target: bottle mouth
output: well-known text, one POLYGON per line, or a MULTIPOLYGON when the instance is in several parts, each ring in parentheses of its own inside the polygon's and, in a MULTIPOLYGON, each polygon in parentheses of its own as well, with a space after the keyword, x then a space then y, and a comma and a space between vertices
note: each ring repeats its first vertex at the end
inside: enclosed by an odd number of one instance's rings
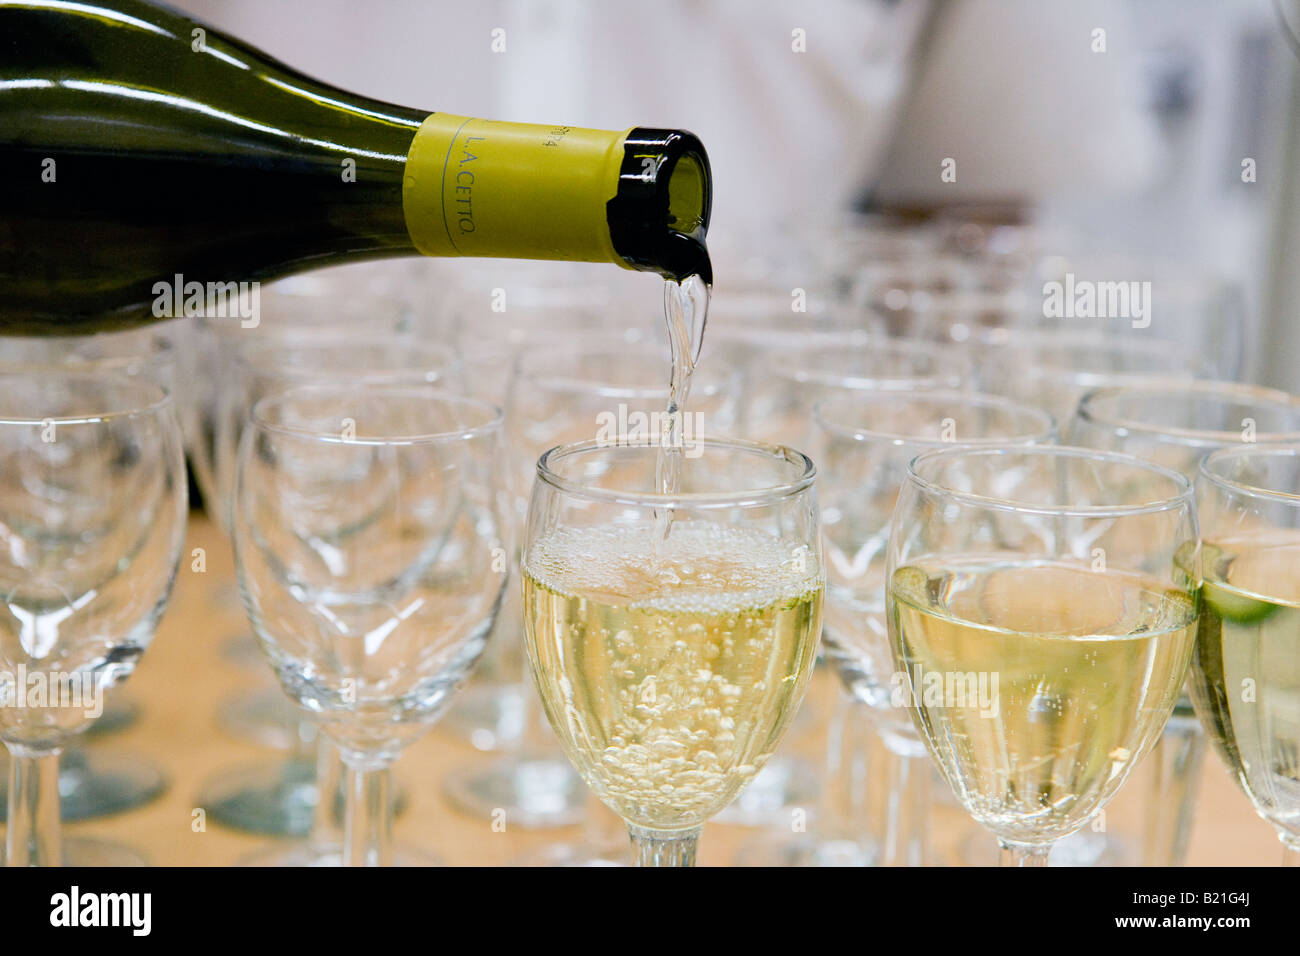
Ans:
POLYGON ((698 138, 686 131, 637 127, 626 134, 616 196, 607 203, 607 220, 614 249, 631 268, 654 272, 679 281, 690 275, 699 275, 709 286, 713 282, 712 269, 705 242, 711 211, 711 172, 706 150, 698 138))

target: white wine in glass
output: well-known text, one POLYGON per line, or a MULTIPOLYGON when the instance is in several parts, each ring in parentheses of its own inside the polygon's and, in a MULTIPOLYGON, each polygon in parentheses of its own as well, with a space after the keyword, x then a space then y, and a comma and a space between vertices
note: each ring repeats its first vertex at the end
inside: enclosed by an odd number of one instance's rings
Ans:
POLYGON ((1202 619, 1189 685, 1196 710, 1214 747, 1259 814, 1276 828, 1285 848, 1283 865, 1300 866, 1300 445, 1246 445, 1213 453, 1203 461, 1197 487, 1204 532, 1202 619))
POLYGON ((963 807, 999 838, 1004 866, 1046 866, 1052 844, 1081 828, 1098 814, 1160 737, 1186 677, 1196 635, 1200 578, 1199 540, 1190 483, 1179 473, 1128 456, 1061 446, 958 447, 925 453, 912 461, 894 512, 888 555, 888 624, 895 662, 894 688, 963 807))
POLYGON ((768 534, 714 526, 676 523, 665 548, 655 555, 654 529, 560 529, 536 543, 524 572, 525 606, 548 713, 562 727, 567 751, 599 797, 625 819, 650 830, 672 830, 698 826, 729 804, 766 762, 801 701, 819 633, 822 587, 819 576, 768 534))
POLYGON ((805 456, 788 448, 704 438, 681 458, 678 489, 660 491, 659 449, 654 439, 638 446, 587 441, 552 449, 539 460, 524 543, 523 570, 525 644, 545 711, 566 752, 593 792, 626 821, 641 865, 693 865, 699 830, 752 780, 771 756, 800 704, 816 657, 824 587, 813 465, 805 456))
POLYGON ((1194 601, 1186 594, 1125 571, 1098 573, 1087 566, 1061 563, 972 561, 933 567, 912 564, 895 570, 891 584, 902 656, 919 700, 915 706, 927 737, 950 744, 938 752, 946 775, 961 789, 958 795, 976 820, 1006 838, 1032 842, 1047 834, 1058 839, 1078 829, 1100 802, 1109 798, 1158 736, 1184 678, 1196 630, 1194 601), (937 675, 945 681, 942 695, 926 675, 937 675))

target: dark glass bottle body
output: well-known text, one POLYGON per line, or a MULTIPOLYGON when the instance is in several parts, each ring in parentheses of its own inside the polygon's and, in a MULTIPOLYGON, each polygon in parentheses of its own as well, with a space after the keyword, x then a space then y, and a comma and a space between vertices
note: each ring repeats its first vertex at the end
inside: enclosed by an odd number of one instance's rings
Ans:
MULTIPOLYGON (((417 255, 403 208, 403 186, 411 144, 429 113, 361 98, 311 79, 181 14, 142 0, 0 1, 0 333, 75 333, 151 321, 154 285, 178 275, 198 283, 263 280, 307 268, 370 258, 417 255)), ((704 271, 710 183, 707 156, 695 137, 675 131, 637 129, 629 132, 608 225, 619 265, 668 273, 704 271), (675 187, 633 173, 658 149, 660 167, 685 171, 675 187)))

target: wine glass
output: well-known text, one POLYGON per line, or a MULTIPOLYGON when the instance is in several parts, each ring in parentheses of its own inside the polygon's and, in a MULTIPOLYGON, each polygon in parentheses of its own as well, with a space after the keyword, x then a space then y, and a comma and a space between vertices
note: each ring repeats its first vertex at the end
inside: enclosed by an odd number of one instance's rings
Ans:
POLYGON ((589 440, 552 449, 539 458, 524 540, 522 564, 525 644, 544 709, 567 754, 596 795, 626 822, 641 865, 693 865, 701 826, 737 796, 767 762, 799 706, 816 656, 824 583, 812 461, 787 448, 723 439, 699 439, 680 452, 678 491, 661 491, 658 436, 642 444, 589 440))
POLYGON ((986 329, 968 339, 962 346, 974 364, 980 389, 1045 407, 1059 423, 1068 422, 1082 396, 1093 389, 1145 383, 1153 379, 1188 380, 1200 372, 1199 359, 1185 345, 1142 337, 1138 334, 1105 333, 1069 330, 1012 328, 986 329))
MULTIPOLYGON (((1190 380, 1183 382, 1149 382, 1092 391, 1083 397, 1069 426, 1068 440, 1075 445, 1130 453, 1180 472, 1191 481, 1195 481, 1200 460, 1210 451, 1252 440, 1262 442, 1300 442, 1300 398, 1281 391, 1231 382, 1190 380)), ((1146 789, 1142 811, 1141 858, 1145 865, 1181 865, 1189 841, 1206 741, 1187 693, 1182 694, 1158 746, 1136 774, 1146 789)))
POLYGON ((297 387, 257 402, 241 441, 231 519, 239 586, 252 626, 283 688, 340 749, 346 769, 343 865, 387 865, 392 862, 390 768, 402 749, 423 735, 445 710, 482 651, 502 598, 508 573, 505 503, 501 491, 501 414, 494 406, 423 387, 347 383, 297 387))
POLYGON ((1158 739, 1181 690, 1196 637, 1199 542, 1191 486, 1183 475, 1133 457, 1064 446, 958 448, 927 452, 913 460, 894 509, 887 565, 887 620, 896 669, 891 688, 895 701, 906 705, 920 734, 965 810, 998 837, 1003 865, 1045 867, 1052 844, 1087 824, 1100 811, 1158 739))
POLYGON ((955 445, 1029 445, 1055 442, 1056 426, 1047 412, 998 397, 959 392, 933 391, 920 393, 864 393, 823 401, 815 407, 809 449, 819 463, 823 529, 827 567, 826 621, 823 636, 824 653, 853 697, 867 706, 886 747, 888 778, 907 785, 890 804, 899 809, 897 824, 912 822, 913 829, 889 824, 882 840, 884 864, 924 865, 928 849, 925 827, 931 811, 930 770, 925 747, 906 712, 891 701, 893 662, 887 634, 885 607, 885 567, 891 515, 910 460, 923 451, 955 445))
POLYGON ((1061 244, 1056 244, 1052 255, 1040 255, 1031 272, 1025 276, 1028 296, 1039 314, 1038 323, 1076 332, 1084 331, 1106 338, 1131 338, 1135 330, 1152 346, 1184 357, 1187 367, 1223 379, 1248 379, 1252 372, 1248 343, 1257 340, 1259 326, 1252 319, 1241 284, 1206 263, 1077 250, 1060 255, 1061 244), (1064 294, 1060 312, 1048 320, 1042 308, 1049 284, 1064 294), (1085 286, 1096 295, 1093 309, 1087 310, 1085 286), (1142 316, 1135 314, 1139 300, 1145 306, 1142 316), (1130 295, 1127 309, 1123 288, 1127 286, 1130 295), (1128 277, 1141 277, 1142 283, 1124 281, 1128 277), (1086 308, 1076 308, 1082 294, 1086 308))
POLYGON ((746 365, 745 398, 741 420, 746 433, 762 434, 767 439, 796 445, 806 438, 813 406, 820 401, 855 392, 913 392, 938 389, 961 389, 967 382, 972 370, 966 357, 955 350, 931 342, 858 334, 829 333, 830 338, 823 338, 801 348, 787 348, 783 343, 746 365))
MULTIPOLYGON (((374 337, 333 330, 278 330, 268 326, 256 329, 227 328, 222 350, 226 367, 213 411, 211 453, 213 498, 209 509, 224 527, 229 527, 237 453, 253 405, 263 397, 293 386, 328 381, 346 381, 356 384, 459 385, 459 362, 450 348, 417 342, 396 334, 374 337)), ((246 691, 224 705, 225 728, 261 743, 288 743, 289 756, 222 770, 213 781, 203 785, 198 799, 215 821, 247 831, 277 835, 310 836, 308 843, 273 853, 270 859, 282 863, 305 863, 338 855, 338 841, 330 832, 335 808, 330 785, 339 776, 338 759, 327 739, 319 737, 315 725, 285 700, 274 686, 246 691)), ((264 669, 256 673, 265 681, 264 669)))
POLYGON ((1283 866, 1300 866, 1300 444, 1247 444, 1215 451, 1203 460, 1196 486, 1202 532, 1204 579, 1200 628, 1189 683, 1195 708, 1216 750, 1261 817, 1274 826, 1284 847, 1283 866))
MULTIPOLYGON (((613 438, 639 425, 658 435, 653 416, 661 416, 669 398, 665 373, 670 361, 666 346, 628 343, 618 338, 590 334, 579 346, 536 348, 517 357, 504 414, 509 441, 509 481, 520 521, 525 514, 538 456, 548 448, 606 432, 613 438)), ((508 807, 511 818, 529 826, 583 822, 588 830, 581 842, 550 845, 541 858, 546 862, 579 865, 612 863, 626 858, 626 844, 611 848, 592 825, 605 813, 597 806, 593 809, 581 781, 554 743, 531 686, 526 686, 522 697, 524 734, 514 752, 488 764, 450 775, 444 783, 447 796, 458 808, 487 819, 497 807, 508 807)), ((701 430, 727 432, 735 422, 739 383, 737 375, 724 369, 718 374, 699 374, 692 385, 687 438, 701 430)), ((508 593, 497 636, 522 649, 519 594, 508 593)), ((529 682, 520 654, 518 680, 529 682)))
POLYGON ((1068 438, 1073 443, 1098 449, 1122 451, 1161 464, 1195 480, 1201 459, 1211 451, 1245 442, 1275 443, 1300 441, 1300 397, 1279 390, 1240 383, 1204 380, 1136 382, 1122 387, 1099 388, 1084 395, 1069 426, 1068 438))
POLYGON ((87 841, 60 842, 58 764, 61 751, 102 713, 104 691, 127 679, 151 640, 177 574, 184 533, 187 499, 182 441, 170 394, 156 382, 123 369, 26 366, 0 368, 0 655, 0 735, 11 754, 5 862, 9 865, 132 865, 141 861, 128 851, 87 841))
MULTIPOLYGON (((76 739, 61 753, 59 789, 62 820, 70 822, 111 815, 146 804, 162 794, 168 781, 161 767, 139 754, 99 746, 103 739, 130 726, 137 719, 138 709, 125 688, 107 702, 105 713, 84 732, 85 745, 76 739)), ((27 364, 64 366, 90 373, 96 370, 145 378, 163 387, 174 396, 174 408, 183 425, 188 395, 175 389, 178 381, 186 381, 176 367, 182 356, 176 346, 183 319, 137 329, 85 336, 39 337, 0 337, 0 361, 7 365, 27 364)), ((0 823, 4 818, 7 795, 8 762, 6 752, 0 748, 0 823)))
MULTIPOLYGON (((840 313, 833 311, 829 319, 810 326, 789 317, 749 333, 736 329, 735 339, 747 347, 739 356, 744 385, 740 416, 744 432, 798 447, 808 442, 815 403, 843 396, 889 393, 915 394, 963 387, 972 371, 968 359, 953 348, 917 339, 895 339, 837 327, 840 313)), ((883 801, 885 830, 877 840, 868 840, 857 822, 862 815, 844 805, 838 796, 851 793, 850 781, 834 769, 846 767, 866 755, 846 751, 841 742, 858 743, 862 736, 840 732, 843 714, 838 709, 829 731, 822 800, 826 814, 840 832, 828 840, 822 832, 791 834, 786 826, 771 830, 742 850, 746 863, 816 865, 825 860, 835 865, 851 860, 874 863, 880 856, 880 847, 911 842, 891 828, 904 818, 921 823, 921 817, 911 813, 905 796, 892 790, 883 801)), ((904 771, 908 765, 885 758, 891 770, 904 771)), ((788 811, 772 822, 784 824, 788 811)), ((918 786, 926 786, 914 776, 908 779, 918 786)))

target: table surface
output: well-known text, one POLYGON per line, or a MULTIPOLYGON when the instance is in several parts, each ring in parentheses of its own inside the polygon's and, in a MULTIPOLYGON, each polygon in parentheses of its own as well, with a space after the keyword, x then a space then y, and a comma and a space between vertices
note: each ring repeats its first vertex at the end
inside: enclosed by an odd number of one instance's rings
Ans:
MULTIPOLYGON (((155 865, 235 865, 264 850, 291 846, 285 839, 238 832, 205 818, 199 794, 203 785, 229 777, 237 768, 277 757, 277 752, 240 741, 220 729, 216 717, 220 703, 239 691, 273 686, 269 666, 259 661, 237 661, 225 650, 231 637, 247 631, 242 610, 233 598, 233 573, 229 545, 210 522, 198 515, 191 517, 186 554, 171 604, 136 673, 120 692, 139 708, 137 721, 121 731, 96 735, 89 744, 91 753, 137 754, 163 768, 169 783, 164 793, 151 804, 113 816, 65 825, 64 836, 106 839, 131 847, 155 865), (196 571, 195 549, 202 549, 204 568, 196 571)), ((456 865, 505 865, 536 857, 555 844, 579 840, 584 831, 579 826, 533 831, 504 818, 475 817, 455 810, 442 794, 447 775, 487 766, 501 754, 477 751, 464 736, 437 726, 403 755, 394 774, 409 804, 394 826, 398 844, 433 852, 445 863, 456 865)), ((1207 754, 1187 862, 1191 865, 1279 865, 1282 850, 1272 828, 1256 816, 1213 752, 1207 754)), ((733 865, 739 854, 786 840, 796 825, 782 821, 762 827, 730 825, 715 821, 706 826, 700 847, 700 865, 733 865)), ((815 765, 824 763, 825 717, 835 691, 833 678, 818 671, 802 715, 777 756, 800 755, 815 765)), ((939 800, 931 819, 937 863, 956 863, 969 859, 971 846, 988 853, 994 838, 975 831, 974 824, 949 800, 939 800)), ((595 831, 606 834, 617 848, 624 846, 613 815, 599 807, 595 831)), ((1121 793, 1108 813, 1114 818, 1123 817, 1122 800, 1135 800, 1133 793, 1121 793)), ((808 835, 817 835, 819 818, 814 812, 806 821, 808 835)))

